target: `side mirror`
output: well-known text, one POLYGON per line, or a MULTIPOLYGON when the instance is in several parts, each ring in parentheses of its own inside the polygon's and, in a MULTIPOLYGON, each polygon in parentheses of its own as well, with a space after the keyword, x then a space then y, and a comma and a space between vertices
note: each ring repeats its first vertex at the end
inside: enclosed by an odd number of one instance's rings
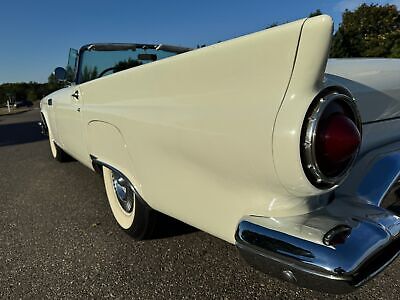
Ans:
POLYGON ((67 76, 67 73, 65 69, 61 67, 57 67, 54 72, 55 78, 59 81, 65 81, 67 76))

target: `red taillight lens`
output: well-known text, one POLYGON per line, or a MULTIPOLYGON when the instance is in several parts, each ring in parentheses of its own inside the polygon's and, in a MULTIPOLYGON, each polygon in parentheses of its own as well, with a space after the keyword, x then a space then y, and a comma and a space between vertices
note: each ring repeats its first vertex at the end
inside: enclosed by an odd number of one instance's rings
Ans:
POLYGON ((332 91, 323 91, 316 99, 309 108, 303 127, 301 142, 301 157, 304 170, 308 178, 316 187, 325 189, 337 185, 345 178, 355 159, 361 144, 361 120, 355 103, 348 93, 340 93, 332 91))
POLYGON ((357 152, 361 142, 361 135, 355 123, 350 118, 343 114, 336 113, 330 116, 319 124, 316 134, 316 156, 318 165, 325 174, 332 176, 338 175, 346 162, 357 152))

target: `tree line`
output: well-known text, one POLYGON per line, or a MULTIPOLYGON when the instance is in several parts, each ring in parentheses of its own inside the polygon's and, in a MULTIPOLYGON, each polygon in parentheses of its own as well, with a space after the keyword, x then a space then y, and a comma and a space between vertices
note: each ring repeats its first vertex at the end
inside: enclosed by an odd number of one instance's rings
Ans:
POLYGON ((12 83, 5 83, 0 85, 0 105, 5 105, 8 99, 12 102, 19 100, 28 100, 33 102, 38 100, 47 95, 63 87, 64 85, 56 80, 53 74, 51 74, 48 79, 47 83, 28 82, 12 83))
POLYGON ((400 58, 400 12, 395 5, 379 5, 373 4, 371 5, 363 4, 354 11, 346 10, 342 16, 342 22, 333 37, 331 51, 331 57, 343 58, 344 57, 379 57, 400 58))
MULTIPOLYGON (((338 58, 359 57, 381 57, 400 58, 400 12, 395 5, 363 4, 353 11, 345 10, 342 15, 342 22, 333 36, 330 57, 338 58)), ((31 101, 35 101, 56 90, 64 86, 56 80, 52 73, 48 78, 48 83, 42 83, 33 82, 25 83, 7 83, 0 85, 0 105, 5 103, 7 99, 16 100, 26 99, 31 101)), ((324 12, 318 9, 310 14, 310 17, 320 15, 324 12)), ((273 27, 279 24, 275 23, 268 27, 273 27)))
MULTIPOLYGON (((335 58, 368 57, 400 58, 400 12, 396 6, 388 4, 385 5, 371 4, 370 5, 363 3, 355 11, 345 10, 342 15, 342 22, 333 36, 331 46, 330 57, 335 58)), ((317 16, 324 13, 319 9, 311 13, 309 17, 317 16)))

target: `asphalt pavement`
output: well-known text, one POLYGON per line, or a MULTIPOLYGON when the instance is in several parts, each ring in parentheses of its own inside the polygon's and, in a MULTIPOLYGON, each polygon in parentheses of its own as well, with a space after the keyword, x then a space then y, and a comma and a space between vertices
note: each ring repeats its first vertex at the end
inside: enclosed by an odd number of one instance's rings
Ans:
POLYGON ((346 296, 334 296, 299 288, 256 271, 241 261, 234 246, 203 232, 171 219, 163 218, 158 226, 158 233, 154 239, 139 242, 132 239, 118 228, 109 209, 101 177, 77 162, 59 163, 51 158, 47 139, 41 135, 36 123, 39 119, 39 111, 35 110, 21 114, 0 117, 0 298, 39 298, 112 298, 135 299, 400 299, 400 260, 395 261, 384 273, 354 293, 346 296))

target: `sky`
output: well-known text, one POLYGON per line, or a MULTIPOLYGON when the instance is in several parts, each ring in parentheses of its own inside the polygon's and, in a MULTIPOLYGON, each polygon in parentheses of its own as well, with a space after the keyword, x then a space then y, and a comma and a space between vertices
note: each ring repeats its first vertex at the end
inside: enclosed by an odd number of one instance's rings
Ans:
MULTIPOLYGON (((44 82, 56 66, 66 66, 69 48, 78 48, 86 43, 98 42, 161 43, 193 47, 199 44, 211 44, 263 29, 276 22, 282 23, 306 17, 309 13, 318 9, 332 17, 337 27, 341 20, 341 13, 346 9, 354 10, 365 1, 353 0, 302 0, 247 0, 202 0, 198 1, 178 0, 129 1, 125 0, 92 0, 70 1, 38 0, 3 0, 0 7, 0 83, 29 81, 44 82)), ((372 3, 383 4, 396 4, 400 9, 400 0, 384 1, 376 0, 372 3)))

